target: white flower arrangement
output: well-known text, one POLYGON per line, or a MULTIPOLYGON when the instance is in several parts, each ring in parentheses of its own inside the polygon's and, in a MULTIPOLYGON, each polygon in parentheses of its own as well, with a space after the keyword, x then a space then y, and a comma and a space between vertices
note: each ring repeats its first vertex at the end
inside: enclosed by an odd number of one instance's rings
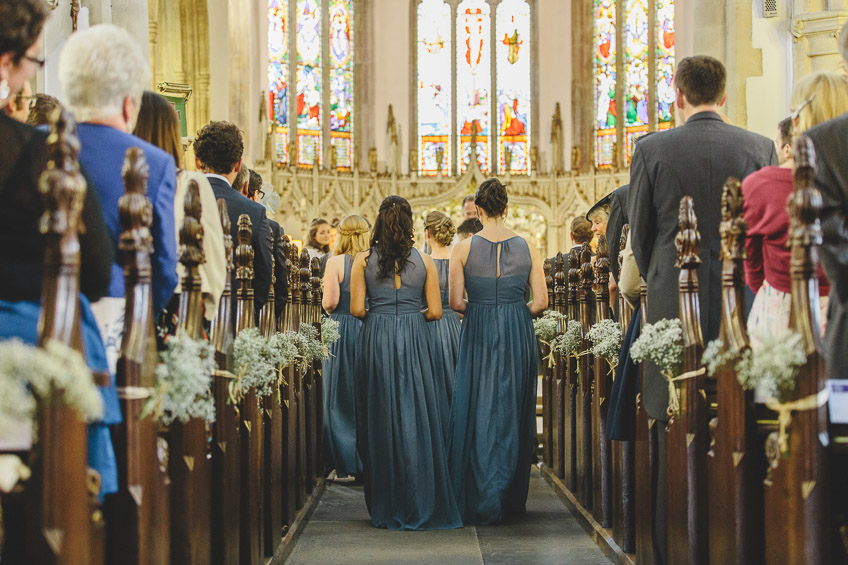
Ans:
POLYGON ((330 347, 341 338, 339 332, 340 324, 338 321, 334 320, 328 316, 323 316, 321 323, 321 340, 326 347, 330 347))
POLYGON ((618 364, 622 343, 622 335, 619 325, 611 319, 605 319, 598 322, 591 327, 587 335, 587 339, 593 343, 590 350, 595 357, 599 357, 605 359, 610 367, 610 369, 614 369, 618 364))
POLYGON ((705 367, 708 375, 713 376, 718 369, 730 361, 735 357, 736 353, 730 350, 721 352, 721 348, 723 344, 722 339, 718 338, 709 342, 705 348, 702 357, 702 363, 705 367))
POLYGON ((737 378, 745 390, 758 390, 767 398, 775 398, 782 402, 788 400, 789 394, 795 390, 801 367, 807 362, 800 334, 787 328, 771 334, 765 332, 753 334, 755 341, 759 340, 759 346, 745 351, 736 365, 737 378))
POLYGON ((564 326, 567 320, 566 316, 554 310, 546 310, 542 317, 536 318, 533 322, 534 330, 536 335, 539 340, 546 344, 552 344, 554 340, 560 333, 560 328, 564 326))
POLYGON ((647 324, 642 328, 640 336, 633 343, 630 350, 630 354, 634 361, 638 362, 647 361, 654 363, 667 378, 672 378, 679 374, 683 359, 683 338, 681 322, 679 319, 664 319, 652 324, 647 324))
POLYGON ((319 332, 313 325, 306 323, 301 323, 299 332, 287 332, 287 334, 298 349, 298 354, 296 362, 296 368, 302 372, 306 372, 313 362, 325 358, 328 354, 326 346, 321 342, 319 332))
POLYGON ((237 376, 240 382, 236 383, 236 388, 242 389, 255 388, 258 397, 274 394, 274 387, 279 381, 278 367, 285 362, 284 353, 276 337, 269 339, 261 335, 257 328, 248 328, 239 332, 234 343, 233 360, 237 376))
POLYGON ((193 339, 181 331, 166 340, 166 350, 160 353, 160 363, 156 369, 157 387, 153 397, 146 404, 143 414, 153 412, 166 427, 176 420, 186 424, 191 418, 198 418, 210 423, 215 421, 215 409, 214 398, 211 391, 212 376, 216 368, 214 349, 209 342, 202 339, 193 339))
POLYGON ((579 322, 575 320, 571 320, 567 322, 565 332, 556 338, 556 349, 564 358, 569 356, 576 357, 580 355, 581 337, 580 333, 581 327, 579 322))
POLYGON ((90 422, 101 418, 103 413, 102 398, 94 383, 92 374, 80 353, 54 340, 48 340, 43 348, 28 345, 16 338, 0 344, 0 437, 5 437, 23 423, 34 420, 36 409, 36 398, 49 399, 52 392, 62 390, 62 401, 76 411, 82 420, 90 422))

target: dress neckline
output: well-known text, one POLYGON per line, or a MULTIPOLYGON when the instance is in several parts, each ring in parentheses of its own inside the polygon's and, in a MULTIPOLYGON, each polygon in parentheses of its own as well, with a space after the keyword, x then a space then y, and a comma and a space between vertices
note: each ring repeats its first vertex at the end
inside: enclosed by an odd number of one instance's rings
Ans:
MULTIPOLYGON (((495 245, 509 241, 513 239, 519 238, 522 236, 516 235, 512 236, 506 239, 498 241, 493 241, 489 240, 486 238, 475 234, 473 237, 475 237, 479 239, 487 242, 491 244, 495 245)), ((473 242, 473 238, 472 237, 472 242, 473 242)))

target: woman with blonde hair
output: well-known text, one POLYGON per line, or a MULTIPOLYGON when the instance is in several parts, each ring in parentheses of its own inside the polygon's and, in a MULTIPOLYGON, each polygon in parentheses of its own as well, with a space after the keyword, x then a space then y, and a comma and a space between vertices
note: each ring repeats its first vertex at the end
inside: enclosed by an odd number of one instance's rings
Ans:
MULTIPOLYGON (((756 295, 748 320, 748 326, 755 348, 761 338, 787 328, 789 323, 791 281, 790 274, 790 249, 786 246, 789 228, 789 218, 786 208, 787 199, 793 189, 793 159, 789 155, 780 167, 766 167, 746 177, 741 185, 744 198, 744 218, 748 224, 746 245, 747 257, 744 264, 746 284, 756 295)), ((779 144, 784 147, 789 136, 795 141, 809 128, 848 112, 848 85, 843 77, 834 72, 820 71, 801 78, 793 89, 791 100, 791 125, 782 121, 778 134, 779 144)), ((830 283, 820 268, 819 279, 820 304, 822 311, 821 321, 824 322, 830 283)))
POLYGON ((354 360, 357 338, 363 322, 350 314, 350 274, 354 256, 359 252, 368 248, 370 226, 366 219, 358 215, 350 215, 339 224, 339 234, 333 255, 327 262, 324 277, 324 292, 322 305, 333 320, 339 322, 340 339, 330 347, 328 356, 323 363, 324 387, 324 413, 325 433, 328 449, 334 463, 337 477, 356 475, 361 472, 362 466, 356 454, 356 427, 353 376, 354 360))
POLYGON ((434 261, 438 275, 443 314, 440 320, 432 321, 428 325, 431 354, 436 382, 441 389, 439 393, 439 400, 442 406, 443 431, 447 433, 459 343, 460 329, 460 322, 458 314, 449 308, 449 274, 450 246, 457 231, 450 217, 440 211, 433 211, 427 214, 424 224, 424 238, 431 251, 430 255, 434 261))

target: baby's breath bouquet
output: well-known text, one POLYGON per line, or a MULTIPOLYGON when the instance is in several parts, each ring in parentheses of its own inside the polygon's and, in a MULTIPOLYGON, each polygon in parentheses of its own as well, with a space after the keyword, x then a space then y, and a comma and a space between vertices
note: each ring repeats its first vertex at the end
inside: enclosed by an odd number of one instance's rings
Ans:
POLYGON ((590 349, 591 353, 596 357, 602 358, 606 360, 612 370, 617 366, 622 343, 622 335, 619 325, 611 319, 604 319, 593 325, 588 332, 587 337, 593 344, 590 349))
POLYGON ((37 398, 48 400, 53 391, 62 391, 62 400, 77 412, 81 420, 94 421, 101 417, 103 412, 102 399, 93 380, 93 376, 80 353, 54 340, 48 340, 43 348, 28 345, 16 338, 0 343, 0 438, 15 432, 22 424, 32 421, 35 416, 37 398))
POLYGON ((536 318, 533 323, 535 333, 539 340, 546 344, 551 344, 555 338, 560 334, 560 327, 564 325, 566 320, 566 316, 554 310, 546 310, 542 317, 536 318))
POLYGON ((633 343, 630 350, 631 357, 636 362, 649 361, 658 366, 669 385, 669 409, 673 412, 677 412, 679 408, 678 394, 674 380, 680 374, 683 358, 683 338, 681 321, 677 319, 670 320, 664 319, 652 324, 647 324, 642 328, 640 336, 633 343))
POLYGON ((328 316, 323 316, 321 324, 321 339, 324 345, 329 348, 337 341, 340 339, 340 335, 339 331, 340 323, 328 316))
POLYGON ((144 407, 143 416, 152 413, 166 426, 177 420, 185 424, 192 418, 199 418, 209 422, 215 422, 215 407, 211 389, 212 375, 216 368, 213 348, 206 340, 190 338, 185 332, 179 331, 176 335, 168 338, 166 342, 166 349, 160 353, 160 364, 156 367, 157 388, 153 396, 144 407))
POLYGON ((756 390, 759 396, 766 398, 774 398, 782 402, 787 401, 789 396, 795 389, 800 371, 806 360, 801 335, 787 328, 773 333, 753 333, 754 341, 760 342, 757 347, 746 350, 736 364, 737 378, 745 390, 756 390))
POLYGON ((706 368, 707 374, 714 375, 719 368, 732 360, 735 355, 735 351, 729 350, 722 352, 721 349, 723 343, 721 339, 717 338, 709 342, 705 348, 702 357, 702 363, 706 368))
POLYGON ((294 344, 298 350, 298 354, 295 361, 297 369, 302 372, 306 372, 313 362, 322 359, 327 355, 326 346, 321 342, 318 329, 312 325, 307 323, 301 323, 299 332, 288 331, 286 334, 290 342, 294 344))
POLYGON ((571 320, 567 322, 565 332, 556 338, 556 349, 564 357, 575 357, 580 354, 581 338, 580 331, 581 327, 579 322, 575 320, 571 320))
POLYGON ((234 343, 233 359, 237 377, 236 388, 242 391, 254 387, 258 397, 269 395, 274 392, 274 385, 278 383, 278 366, 285 361, 284 356, 276 338, 268 339, 261 335, 257 328, 248 328, 239 332, 234 343))

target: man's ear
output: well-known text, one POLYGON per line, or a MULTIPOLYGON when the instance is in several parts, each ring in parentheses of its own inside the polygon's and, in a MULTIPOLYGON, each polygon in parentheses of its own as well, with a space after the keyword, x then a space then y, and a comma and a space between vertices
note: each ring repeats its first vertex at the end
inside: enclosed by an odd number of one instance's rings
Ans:
POLYGON ((236 164, 231 172, 237 173, 240 171, 243 164, 243 158, 240 158, 238 162, 236 164))
POLYGON ((200 160, 196 155, 195 157, 195 163, 197 170, 203 171, 205 169, 204 168, 200 160))
POLYGON ((681 90, 677 88, 676 93, 677 93, 676 100, 676 105, 678 109, 683 110, 685 106, 685 97, 681 90))
POLYGON ((718 106, 721 107, 725 105, 727 99, 727 95, 725 94, 719 103, 718 106))

